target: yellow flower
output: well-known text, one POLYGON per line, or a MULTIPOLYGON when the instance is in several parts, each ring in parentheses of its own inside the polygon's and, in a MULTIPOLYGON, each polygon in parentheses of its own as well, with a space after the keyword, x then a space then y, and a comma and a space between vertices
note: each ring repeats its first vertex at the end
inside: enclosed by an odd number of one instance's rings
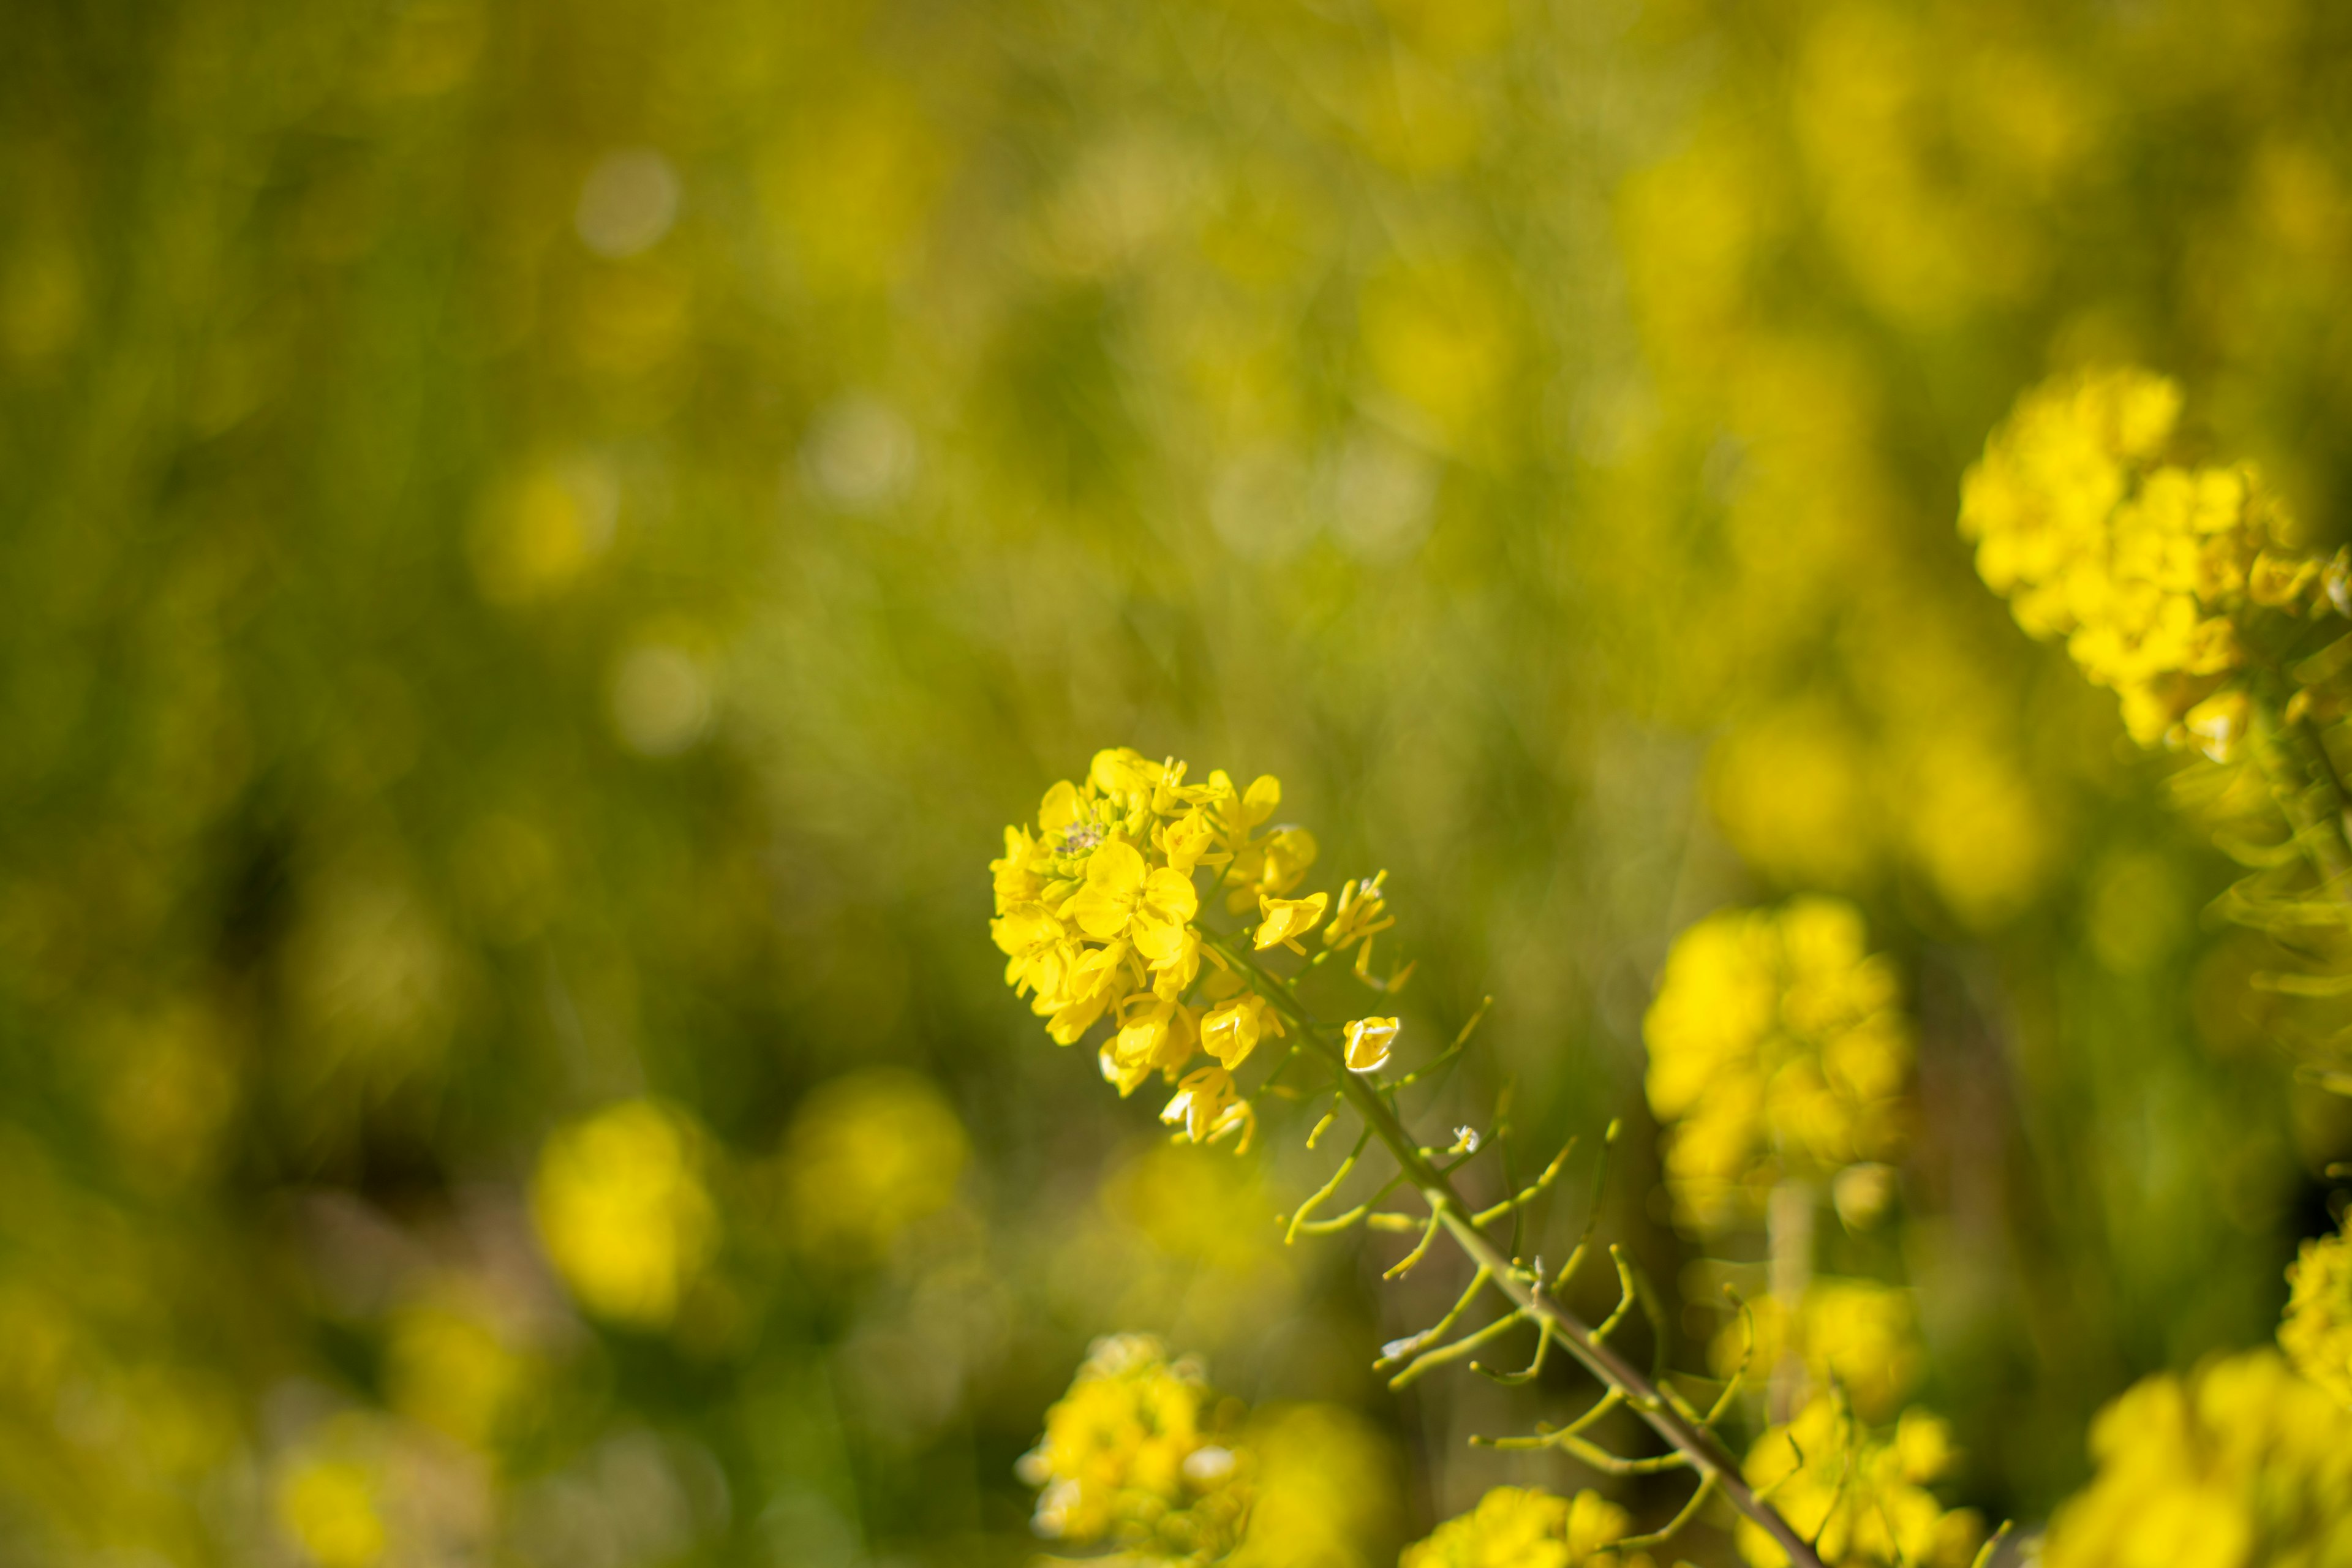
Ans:
POLYGON ((1399 1017, 1365 1017, 1347 1024, 1344 1029, 1346 1064, 1350 1070, 1360 1073, 1376 1071, 1387 1063, 1401 1026, 1399 1017))
POLYGON ((1624 1510, 1587 1489, 1569 1500, 1536 1489, 1501 1487, 1489 1489, 1472 1511, 1442 1524, 1429 1538, 1404 1550, 1398 1568, 1613 1568, 1620 1559, 1608 1549, 1628 1532, 1632 1520, 1624 1510))
POLYGON ((698 1135, 681 1114, 647 1100, 620 1103, 551 1135, 541 1152, 531 1192, 533 1217, 550 1261, 583 1305, 602 1317, 637 1327, 658 1328, 670 1322, 686 1290, 700 1276, 717 1242, 717 1214, 701 1177, 698 1135))
MULTIPOLYGON (((1814 1542, 1823 1561, 1845 1568, 1969 1568, 1982 1536, 1982 1523, 1971 1510, 1945 1510, 1926 1486, 1947 1472, 1954 1458, 1946 1424, 1921 1409, 1906 1410, 1892 1432, 1871 1432, 1830 1397, 1813 1399, 1789 1425, 1773 1426, 1752 1447, 1743 1469, 1747 1479, 1760 1491, 1769 1487, 1772 1504, 1798 1533, 1814 1542)), ((1783 1550, 1754 1522, 1743 1519, 1738 1528, 1740 1551, 1757 1568, 1780 1568, 1789 1561, 1783 1550)))
POLYGON ((1329 901, 1329 894, 1318 892, 1300 900, 1262 895, 1260 900, 1262 918, 1254 938, 1254 945, 1260 952, 1280 944, 1303 953, 1297 939, 1310 932, 1322 918, 1329 901))
POLYGON ((1200 1043, 1200 1016, 1195 1009, 1147 992, 1129 999, 1128 1011, 1111 1045, 1106 1047, 1117 1070, 1111 1080, 1118 1084, 1123 1098, 1155 1068, 1171 1077, 1193 1055, 1200 1043))
POLYGON ((2286 1272, 2292 1294, 2278 1332, 2279 1342, 2298 1372, 2341 1404, 2352 1408, 2352 1237, 2340 1230, 2337 1235, 2304 1241, 2298 1258, 2286 1272))
POLYGON ((2352 1550, 2352 1413, 2267 1350, 2208 1362, 2186 1377, 2167 1373, 2144 1379, 2106 1407, 2092 1425, 2090 1445, 2095 1468, 2091 1483, 2058 1509, 2045 1539, 2042 1560, 2048 1568, 2128 1568, 2177 1563, 2224 1568, 2342 1562, 2352 1550))
POLYGON ((1048 1411, 1044 1436, 1017 1467, 1023 1479, 1040 1490, 1034 1523, 1038 1535, 1082 1548, 1108 1542, 1154 1558, 1206 1562, 1229 1552, 1246 1527, 1255 1490, 1255 1457, 1233 1439, 1241 1414, 1237 1402, 1217 1400, 1193 1359, 1171 1360, 1160 1340, 1148 1335, 1118 1335, 1096 1341, 1066 1394, 1048 1411))
POLYGON ((1247 993, 1218 1005, 1210 1010, 1202 1023, 1202 1046, 1227 1069, 1238 1068, 1255 1048, 1263 1034, 1269 1032, 1278 1037, 1285 1032, 1278 1014, 1272 1011, 1263 996, 1247 993))
POLYGON ((371 1468, 354 1461, 313 1456, 289 1468, 278 1487, 277 1510, 280 1522, 318 1568, 366 1568, 383 1557, 388 1546, 388 1533, 377 1502, 378 1481, 371 1468))
POLYGON ((2032 636, 2063 638, 2086 677, 2118 692, 2128 730, 2143 743, 2182 742, 2182 716, 2221 688, 2246 661, 2237 619, 2255 606, 2298 615, 2325 602, 2326 573, 2320 560, 2286 543, 2292 525, 2248 466, 2191 468, 2164 461, 2181 402, 2177 386, 2143 371, 2093 372, 2046 383, 2024 395, 1963 480, 1960 531, 1976 543, 1979 572, 2032 636))
POLYGON ((1183 1077, 1178 1084, 1178 1092, 1162 1110, 1160 1121, 1182 1127, 1190 1140, 1197 1144, 1241 1129, 1244 1131, 1244 1148, 1252 1114, 1249 1105, 1239 1098, 1231 1074, 1223 1067, 1202 1067, 1183 1077))
POLYGON ((1344 884, 1329 924, 1324 929, 1323 945, 1343 952, 1351 944, 1395 925, 1394 917, 1388 917, 1381 889, 1387 874, 1384 869, 1372 878, 1360 882, 1352 879, 1344 884))
POLYGON ((1081 945, 1064 924, 1040 903, 1024 902, 1009 905, 991 924, 991 936, 1009 959, 1004 979, 1023 996, 1034 990, 1045 996, 1057 995, 1070 969, 1081 955, 1081 945))
POLYGON ((1050 1010, 1048 1033, 1058 1044, 1072 1045, 1106 1015, 1115 1001, 1141 984, 1142 976, 1133 964, 1131 950, 1123 942, 1087 951, 1068 971, 1063 990, 1053 994, 1041 994, 1035 1006, 1043 1014, 1050 1010))
POLYGON ((1061 912, 1095 941, 1113 941, 1128 935, 1132 923, 1139 948, 1148 941, 1164 951, 1171 944, 1177 930, 1192 920, 1198 909, 1197 895, 1188 877, 1169 868, 1150 868, 1141 854, 1127 842, 1111 838, 1097 847, 1088 861, 1084 887, 1073 895, 1061 912))
POLYGON ((1800 899, 1778 910, 1721 910, 1678 936, 1643 1026, 1649 1055, 1648 1097, 1666 1132, 1666 1175, 1679 1211, 1691 1222, 1713 1230, 1758 1210, 1765 1192, 1783 1177, 1823 1177, 1856 1162, 1885 1160, 1901 1143, 1911 1051, 1910 1033, 1896 1006, 1897 986, 1888 961, 1867 952, 1860 913, 1836 900, 1800 899))

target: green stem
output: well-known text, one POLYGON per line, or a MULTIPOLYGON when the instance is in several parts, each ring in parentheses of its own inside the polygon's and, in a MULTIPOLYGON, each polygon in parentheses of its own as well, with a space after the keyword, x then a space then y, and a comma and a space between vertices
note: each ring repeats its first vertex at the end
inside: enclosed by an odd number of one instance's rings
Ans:
POLYGON ((1347 1100, 1395 1160, 1469 1262, 1486 1272, 1524 1316, 1545 1327, 1592 1375, 1624 1402, 1703 1479, 1713 1484, 1736 1509, 1781 1545, 1792 1568, 1824 1568, 1815 1550, 1747 1484, 1737 1462, 1712 1433, 1684 1413, 1676 1401, 1607 1345, 1575 1313, 1546 1296, 1484 1233, 1444 1172, 1435 1169, 1375 1085, 1348 1068, 1332 1030, 1315 1020, 1299 1003, 1288 985, 1237 948, 1219 941, 1217 949, 1254 975, 1257 991, 1296 1025, 1335 1069, 1347 1100))

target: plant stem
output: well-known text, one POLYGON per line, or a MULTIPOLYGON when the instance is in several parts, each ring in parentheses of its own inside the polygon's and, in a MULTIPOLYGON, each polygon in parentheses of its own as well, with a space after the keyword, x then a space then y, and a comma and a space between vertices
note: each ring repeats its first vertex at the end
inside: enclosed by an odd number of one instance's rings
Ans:
POLYGON ((1799 1344, 1804 1299, 1810 1287, 1819 1192, 1812 1183, 1785 1178, 1771 1189, 1767 1214, 1769 1292, 1780 1309, 1782 1328, 1780 1353, 1770 1372, 1769 1407, 1771 1419, 1778 1424, 1790 1421, 1802 1402, 1806 1379, 1805 1363, 1799 1344))
POLYGON ((1338 1073, 1342 1091, 1374 1135, 1387 1148, 1448 1234, 1474 1265, 1486 1271, 1520 1313, 1550 1333, 1601 1384, 1618 1394, 1705 1480, 1711 1480, 1735 1508, 1782 1546, 1792 1568, 1824 1568, 1813 1548, 1746 1483, 1737 1461, 1711 1433, 1591 1331, 1579 1316, 1548 1297, 1484 1234, 1448 1179, 1422 1154, 1419 1144, 1373 1084, 1348 1068, 1331 1030, 1311 1017, 1286 985, 1244 952, 1221 942, 1218 948, 1255 974, 1260 994, 1300 1028, 1338 1073))

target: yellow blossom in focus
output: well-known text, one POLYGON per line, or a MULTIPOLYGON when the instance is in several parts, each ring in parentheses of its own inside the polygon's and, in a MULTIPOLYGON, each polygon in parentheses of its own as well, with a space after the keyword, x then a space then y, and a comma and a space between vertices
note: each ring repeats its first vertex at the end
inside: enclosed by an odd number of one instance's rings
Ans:
POLYGON ((2281 1346, 2302 1376, 2347 1407, 2352 1407, 2352 1237, 2341 1231, 2335 1236, 2305 1240, 2287 1273, 2292 1294, 2277 1335, 2281 1346))
POLYGON ((1161 1111, 1161 1121, 1181 1127, 1193 1143, 1213 1141, 1237 1131, 1242 1134, 1241 1147, 1246 1149, 1254 1129, 1254 1114, 1248 1103, 1239 1099, 1231 1073, 1219 1066, 1198 1068, 1180 1080, 1177 1093, 1161 1111))
POLYGON ((1497 1487, 1487 1491, 1473 1510, 1441 1525, 1428 1539, 1407 1548, 1399 1562, 1402 1568, 1612 1568, 1622 1561, 1609 1547, 1630 1532, 1631 1518, 1623 1509, 1587 1489, 1565 1500, 1537 1489, 1497 1487))
POLYGON ((2189 467, 2172 459, 2181 398, 2175 384, 2142 370, 2089 372, 2047 382, 2023 396, 1964 479, 1959 529, 1976 545, 1979 574, 2007 599, 2020 625, 2037 637, 2062 638, 2087 678, 2119 693, 2126 727, 2142 744, 2183 741, 2183 717, 2222 688, 2247 661, 2242 621, 2257 607, 2294 614, 2323 605, 2321 563, 2291 545, 2292 524, 2250 467, 2189 467))
POLYGON ((550 1261, 584 1307, 607 1320, 641 1328, 660 1328, 670 1322, 686 1290, 700 1275, 717 1241, 717 1215, 700 1176, 697 1132, 679 1113, 647 1100, 632 1100, 616 1105, 551 1135, 541 1152, 531 1192, 533 1217, 550 1261))
MULTIPOLYGON (((1971 1510, 1946 1510, 1926 1486, 1948 1471, 1955 1458, 1945 1423, 1921 1409, 1906 1410, 1892 1431, 1873 1431, 1862 1426, 1835 1399, 1816 1397, 1790 1424, 1771 1427, 1750 1449, 1743 1474, 1760 1491, 1769 1488, 1773 1506, 1799 1534, 1814 1542, 1824 1562, 1841 1568, 1969 1568, 1983 1533, 1981 1521, 1971 1510)), ((1787 1553, 1759 1527, 1744 1518, 1738 1528, 1740 1551, 1758 1568, 1781 1568, 1787 1553)))
POLYGON ((1376 1071, 1388 1061, 1402 1026, 1399 1017, 1367 1017, 1345 1025, 1345 1059, 1349 1070, 1361 1073, 1376 1071))
POLYGON ((2193 1563, 2202 1568, 2254 1568, 2263 1564, 2342 1563, 2352 1557, 2352 1414, 2266 1349, 2209 1362, 2186 1376, 2166 1373, 2144 1379, 2106 1407, 2091 1426, 2090 1447, 2095 1468, 2091 1483, 2058 1509, 2046 1536, 2042 1560, 2047 1568, 2159 1568, 2193 1563))
POLYGON ((1040 1490, 1034 1522, 1037 1534, 1074 1547, 1116 1545, 1151 1562, 1207 1563, 1230 1552, 1247 1525, 1254 1492, 1252 1455, 1234 1440, 1241 1412, 1237 1402, 1218 1400, 1195 1360, 1170 1360, 1163 1343, 1150 1335, 1129 1334, 1097 1340, 1066 1395, 1048 1411, 1044 1436, 1018 1467, 1021 1478, 1040 1490))
POLYGON ((1885 1159, 1900 1143, 1912 1046, 1890 963, 1867 952, 1861 915, 1841 900, 1798 899, 1779 910, 1720 910, 1685 930, 1674 944, 1645 1023, 1648 1100, 1666 1131, 1666 1177, 1680 1213, 1700 1226, 1716 1230, 1759 1208, 1764 1194, 1780 1179, 1826 1176, 1853 1163, 1885 1159))
MULTIPOLYGON (((1073 1045, 1109 1024, 1096 1051, 1102 1076, 1126 1097, 1155 1073, 1178 1089, 1162 1113, 1196 1142, 1237 1134, 1247 1148, 1255 1114, 1233 1078, 1265 1037, 1286 1034, 1282 1010, 1270 1004, 1257 963, 1238 947, 1244 937, 1257 953, 1281 948, 1306 959, 1305 941, 1333 911, 1328 890, 1292 897, 1318 854, 1312 833, 1293 824, 1261 829, 1282 802, 1279 781, 1261 775, 1243 790, 1221 769, 1190 784, 1187 764, 1117 747, 1096 753, 1082 782, 1058 781, 1041 798, 1034 827, 1017 824, 1004 829, 1003 855, 990 863, 995 910, 990 934, 1007 960, 1005 981, 1043 1019, 1055 1042, 1073 1045), (1226 893, 1226 915, 1257 910, 1256 924, 1226 923, 1202 908, 1198 876, 1226 893), (1215 1065, 1193 1068, 1204 1051, 1215 1065)), ((1382 980, 1369 972, 1372 936, 1396 923, 1386 912, 1383 873, 1346 883, 1312 966, 1331 952, 1358 948, 1355 978, 1375 990, 1393 993, 1412 972, 1410 963, 1382 980)), ((1349 1057, 1364 1071, 1384 1060, 1396 1020, 1363 1020, 1349 1032, 1349 1057)))
POLYGON ((1320 921, 1328 904, 1328 894, 1318 892, 1305 899, 1294 900, 1268 897, 1261 898, 1262 919, 1254 937, 1254 946, 1261 952, 1280 944, 1303 952, 1297 940, 1311 931, 1320 921))

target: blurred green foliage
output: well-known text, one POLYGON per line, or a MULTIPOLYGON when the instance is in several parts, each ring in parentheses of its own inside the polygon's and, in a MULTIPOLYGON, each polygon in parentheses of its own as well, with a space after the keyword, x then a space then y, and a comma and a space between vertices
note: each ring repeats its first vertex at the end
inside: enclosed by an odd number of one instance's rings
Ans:
MULTIPOLYGON (((1159 1331, 1254 1403, 1350 1405, 1382 1426, 1416 1479, 1347 1550, 1373 1563, 1501 1478, 1571 1482, 1461 1449, 1500 1396, 1472 1387, 1387 1403, 1362 1366, 1415 1304, 1374 1294, 1343 1247, 1284 1251, 1271 1225, 1307 1171, 1282 1135, 1262 1157, 1174 1149, 1005 997, 982 924, 998 826, 1111 743, 1277 773, 1335 867, 1388 867, 1417 980, 1406 1035, 1426 1040, 1493 991, 1492 1061, 1458 1088, 1469 1121, 1508 1076, 1530 1132, 1640 1117, 1640 1013, 1674 931, 1728 900, 1816 889, 1856 898, 1910 978, 1923 1130, 1902 1187, 1933 1398, 1966 1449, 1965 1500, 2036 1516, 2081 1475, 2087 1417, 2136 1374, 2270 1334, 2294 1243, 2326 1221, 2318 1171, 2352 1143, 2340 1102, 2291 1093, 2244 984, 2260 953, 2198 912, 2227 879, 2062 655, 2019 637, 1952 533, 1958 475, 2016 392, 2052 366, 2124 357, 2162 366, 2330 539, 2352 472, 2333 431, 2352 407, 2352 37, 2319 0, 2100 5, 1333 0, 1270 5, 929 5, 25 4, 0 37, 0 1555, 37 1562, 1013 1563, 1034 1550, 1014 1463, 1094 1334, 1159 1331)), ((1663 1279, 1683 1264, 1640 1120, 1621 1157, 1612 1221, 1663 1279)))

